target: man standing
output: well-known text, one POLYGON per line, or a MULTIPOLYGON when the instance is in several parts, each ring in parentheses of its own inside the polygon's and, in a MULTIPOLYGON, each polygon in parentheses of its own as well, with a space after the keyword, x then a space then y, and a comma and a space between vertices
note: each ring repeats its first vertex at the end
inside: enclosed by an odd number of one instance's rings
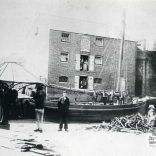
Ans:
POLYGON ((37 122, 36 120, 37 124, 37 129, 33 130, 36 132, 38 132, 42 133, 43 131, 42 127, 44 114, 44 108, 45 96, 45 92, 43 90, 43 86, 41 85, 36 85, 36 93, 34 93, 35 106, 36 118, 37 122))
POLYGON ((103 97, 102 97, 104 105, 106 105, 107 99, 107 95, 105 90, 103 90, 102 95, 103 93, 103 97))
POLYGON ((8 95, 9 88, 7 84, 3 83, 2 82, 0 89, 0 99, 2 110, 2 122, 0 124, 3 125, 7 125, 10 123, 8 122, 9 116, 9 100, 8 102, 9 98, 9 93, 8 95))
POLYGON ((67 96, 66 91, 63 91, 63 96, 59 99, 58 104, 58 108, 60 116, 59 131, 62 131, 63 125, 64 123, 64 127, 65 131, 68 131, 68 127, 67 118, 69 109, 70 101, 69 103, 69 98, 67 96))

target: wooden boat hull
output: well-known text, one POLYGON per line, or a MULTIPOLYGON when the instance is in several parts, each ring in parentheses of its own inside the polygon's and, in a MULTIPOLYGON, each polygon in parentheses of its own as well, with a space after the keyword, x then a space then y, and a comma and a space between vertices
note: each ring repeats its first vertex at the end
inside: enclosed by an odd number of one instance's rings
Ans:
MULTIPOLYGON (((113 119, 114 117, 118 117, 123 116, 134 114, 138 112, 142 114, 145 114, 146 112, 146 103, 141 102, 141 103, 136 104, 122 105, 95 105, 75 104, 71 104, 69 110, 69 120, 72 121, 85 121, 89 122, 106 121, 113 119)), ((59 119, 59 115, 56 102, 54 103, 47 102, 45 107, 46 117, 49 120, 55 120, 59 119)))

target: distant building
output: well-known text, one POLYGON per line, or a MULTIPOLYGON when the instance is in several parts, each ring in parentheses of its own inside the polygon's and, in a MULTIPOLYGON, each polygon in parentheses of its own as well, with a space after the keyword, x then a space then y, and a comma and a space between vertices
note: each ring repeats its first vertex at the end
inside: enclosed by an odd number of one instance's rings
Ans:
POLYGON ((156 51, 156 40, 154 40, 153 47, 153 51, 156 51))
MULTIPOLYGON (((51 29, 49 39, 49 54, 48 77, 48 83, 66 87, 71 88, 89 90, 116 90, 117 73, 118 61, 120 46, 120 39, 104 37, 78 33, 55 30, 51 29)), ((135 95, 135 82, 136 76, 135 78, 136 62, 136 42, 132 41, 125 41, 124 47, 123 60, 121 79, 122 80, 121 85, 122 87, 126 87, 131 95, 135 95)), ((47 92, 51 92, 50 88, 47 92)))
POLYGON ((137 56, 136 73, 136 96, 146 96, 144 95, 151 96, 156 96, 156 51, 142 51, 138 49, 137 56))

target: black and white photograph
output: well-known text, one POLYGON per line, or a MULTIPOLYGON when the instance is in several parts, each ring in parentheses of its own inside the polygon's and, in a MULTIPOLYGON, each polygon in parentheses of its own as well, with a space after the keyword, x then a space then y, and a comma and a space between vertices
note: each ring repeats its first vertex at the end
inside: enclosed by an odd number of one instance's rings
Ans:
POLYGON ((156 1, 152 0, 0 0, 0 155, 3 156, 155 156, 156 146, 156 28, 156 1))

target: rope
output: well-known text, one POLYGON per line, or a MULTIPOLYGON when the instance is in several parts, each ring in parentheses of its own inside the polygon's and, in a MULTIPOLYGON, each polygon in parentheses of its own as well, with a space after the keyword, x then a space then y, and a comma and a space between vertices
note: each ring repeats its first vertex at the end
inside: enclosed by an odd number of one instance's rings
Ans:
MULTIPOLYGON (((99 74, 98 78, 100 78, 105 66, 110 55, 109 51, 108 54, 106 57, 106 59, 104 63, 103 62, 103 66, 99 74)), ((102 54, 102 57, 105 51, 108 47, 110 45, 111 41, 109 41, 104 50, 102 54)), ((114 42, 115 39, 114 38, 112 42, 114 42)))
MULTIPOLYGON (((1 74, 0 73, 0 77, 1 77, 8 65, 8 63, 6 63, 6 65, 1 74)), ((5 63, 4 64, 5 66, 5 63)))

